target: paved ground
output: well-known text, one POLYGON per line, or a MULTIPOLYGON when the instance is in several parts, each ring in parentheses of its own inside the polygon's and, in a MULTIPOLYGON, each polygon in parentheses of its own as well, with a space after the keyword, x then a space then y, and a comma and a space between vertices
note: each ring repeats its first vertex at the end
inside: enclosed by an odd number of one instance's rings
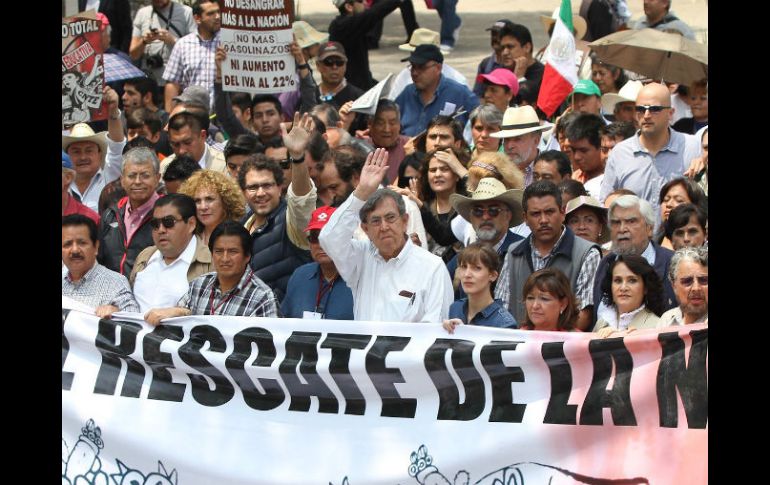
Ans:
MULTIPOLYGON (((489 54, 489 33, 484 30, 498 19, 505 18, 528 26, 533 36, 536 51, 547 43, 547 36, 539 19, 540 15, 550 15, 561 2, 557 0, 459 0, 458 12, 463 21, 459 44, 445 60, 468 78, 471 83, 479 61, 489 54)), ((403 65, 399 60, 407 55, 396 47, 407 39, 399 12, 397 10, 386 18, 379 50, 370 51, 370 63, 375 79, 381 79, 389 72, 397 73, 403 65)), ((320 31, 327 31, 329 23, 338 14, 331 0, 296 0, 298 17, 309 22, 320 31)), ((706 40, 708 16, 707 0, 674 0, 674 12, 695 30, 700 41, 706 40)), ((440 27, 440 20, 436 11, 427 9, 423 0, 413 0, 419 25, 437 31, 440 27)), ((627 0, 634 20, 643 15, 642 0, 627 0)), ((578 12, 580 0, 572 0, 573 11, 578 12)))

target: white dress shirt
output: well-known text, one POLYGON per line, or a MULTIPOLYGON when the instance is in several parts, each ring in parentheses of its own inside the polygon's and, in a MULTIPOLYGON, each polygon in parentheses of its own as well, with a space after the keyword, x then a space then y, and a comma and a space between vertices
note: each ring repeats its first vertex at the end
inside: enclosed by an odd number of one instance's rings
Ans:
POLYGON ((415 245, 407 238, 405 246, 397 256, 385 261, 371 241, 360 241, 351 239, 360 222, 359 213, 365 202, 352 195, 336 210, 322 230, 320 236, 321 246, 334 262, 341 276, 352 290, 354 301, 354 316, 357 321, 441 322, 448 317, 449 306, 454 300, 451 280, 442 259, 415 245))
POLYGON ((145 313, 154 308, 166 308, 176 306, 179 299, 187 293, 189 286, 187 275, 188 270, 194 258, 196 247, 196 238, 192 237, 182 254, 170 264, 166 264, 160 251, 155 251, 148 261, 146 268, 136 274, 133 290, 135 298, 139 304, 141 312, 145 313))

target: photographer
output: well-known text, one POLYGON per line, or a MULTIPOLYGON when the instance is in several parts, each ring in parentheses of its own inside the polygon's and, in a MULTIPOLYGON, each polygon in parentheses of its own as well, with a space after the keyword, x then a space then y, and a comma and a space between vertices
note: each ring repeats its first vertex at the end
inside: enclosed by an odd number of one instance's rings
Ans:
POLYGON ((150 74, 160 86, 166 83, 162 78, 165 64, 168 60, 174 45, 178 39, 196 30, 196 24, 190 7, 173 0, 152 0, 151 5, 140 8, 137 12, 133 22, 133 31, 129 54, 134 61, 139 61, 139 66, 150 74))

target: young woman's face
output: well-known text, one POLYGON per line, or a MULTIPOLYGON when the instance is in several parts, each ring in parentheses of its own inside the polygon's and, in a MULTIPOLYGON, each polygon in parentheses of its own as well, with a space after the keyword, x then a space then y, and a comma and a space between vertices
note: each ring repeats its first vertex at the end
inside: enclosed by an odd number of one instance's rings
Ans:
POLYGON ((489 292, 489 287, 498 278, 498 272, 487 267, 479 261, 470 263, 465 262, 459 266, 461 273, 461 282, 463 289, 467 295, 482 295, 486 292, 489 292))
POLYGON ((619 313, 628 313, 640 307, 644 301, 645 289, 643 278, 630 270, 626 264, 621 262, 615 265, 612 274, 612 283, 611 287, 613 300, 619 313))

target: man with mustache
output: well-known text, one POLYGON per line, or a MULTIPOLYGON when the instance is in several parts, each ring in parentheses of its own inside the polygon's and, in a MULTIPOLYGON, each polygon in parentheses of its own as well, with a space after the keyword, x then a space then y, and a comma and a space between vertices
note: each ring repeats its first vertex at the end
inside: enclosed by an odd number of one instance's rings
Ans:
POLYGON ((676 251, 672 257, 668 275, 673 287, 679 306, 665 312, 661 316, 658 328, 679 325, 702 323, 708 324, 708 247, 686 247, 676 251))
POLYGON ((99 264, 96 259, 99 246, 96 223, 90 218, 81 214, 72 214, 62 217, 62 260, 67 270, 62 276, 62 296, 68 297, 95 308, 95 314, 101 318, 108 318, 116 311, 138 312, 139 307, 132 293, 126 277, 99 264))
POLYGON ((560 191, 552 181, 542 180, 529 185, 524 191, 522 203, 524 219, 531 231, 530 235, 522 241, 511 245, 507 251, 495 291, 495 298, 500 298, 518 322, 525 320, 525 309, 522 296, 524 284, 531 273, 544 268, 553 268, 562 271, 570 282, 572 290, 579 302, 579 314, 576 326, 581 330, 587 330, 591 323, 593 308, 598 299, 592 292, 596 270, 601 259, 601 252, 599 246, 576 236, 569 228, 564 225, 565 213, 562 203, 560 191))

